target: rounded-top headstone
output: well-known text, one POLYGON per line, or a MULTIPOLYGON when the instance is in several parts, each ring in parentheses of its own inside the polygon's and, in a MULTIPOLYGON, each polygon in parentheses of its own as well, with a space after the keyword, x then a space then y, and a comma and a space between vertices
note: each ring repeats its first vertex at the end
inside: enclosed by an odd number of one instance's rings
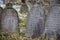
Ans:
POLYGON ((2 15, 1 23, 2 25, 2 32, 7 33, 13 33, 18 32, 18 15, 17 11, 13 8, 12 9, 12 4, 8 3, 7 5, 6 3, 6 8, 4 8, 2 15))

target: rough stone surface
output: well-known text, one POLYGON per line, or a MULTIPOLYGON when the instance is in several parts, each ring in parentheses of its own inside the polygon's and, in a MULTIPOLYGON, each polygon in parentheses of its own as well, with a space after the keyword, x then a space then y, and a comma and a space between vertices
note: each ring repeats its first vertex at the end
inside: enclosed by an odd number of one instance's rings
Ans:
POLYGON ((6 8, 3 10, 1 22, 2 28, 2 32, 9 33, 14 32, 18 32, 18 15, 16 10, 12 8, 6 8))
POLYGON ((46 30, 46 34, 48 37, 52 37, 56 35, 57 33, 60 34, 60 6, 52 6, 49 11, 47 18, 46 25, 46 26, 45 30, 46 28, 45 32, 46 30))
POLYGON ((43 34, 44 28, 44 24, 45 16, 44 11, 44 7, 40 6, 34 7, 36 6, 32 7, 28 14, 27 19, 26 32, 26 34, 24 34, 28 37, 32 37, 31 36, 37 37, 41 36, 42 32, 43 34))

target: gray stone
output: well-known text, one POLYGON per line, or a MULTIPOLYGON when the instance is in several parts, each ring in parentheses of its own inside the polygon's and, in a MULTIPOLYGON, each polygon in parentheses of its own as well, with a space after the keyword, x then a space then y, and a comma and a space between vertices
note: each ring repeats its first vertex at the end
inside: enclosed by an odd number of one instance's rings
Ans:
MULTIPOLYGON (((45 32, 49 39, 50 38, 56 36, 57 38, 58 35, 56 34, 60 34, 60 6, 59 5, 54 3, 54 5, 50 5, 50 9, 47 17, 45 28, 45 32)), ((54 1, 56 0, 52 0, 54 1)))
POLYGON ((2 15, 1 23, 2 27, 2 32, 7 33, 13 33, 11 32, 15 33, 13 32, 18 32, 18 14, 16 10, 12 8, 6 8, 8 7, 4 8, 2 15))
POLYGON ((45 27, 44 26, 45 15, 44 12, 44 7, 40 5, 38 6, 36 6, 32 7, 28 14, 27 19, 26 31, 25 36, 28 37, 32 37, 32 36, 36 37, 40 37, 43 32, 45 27))

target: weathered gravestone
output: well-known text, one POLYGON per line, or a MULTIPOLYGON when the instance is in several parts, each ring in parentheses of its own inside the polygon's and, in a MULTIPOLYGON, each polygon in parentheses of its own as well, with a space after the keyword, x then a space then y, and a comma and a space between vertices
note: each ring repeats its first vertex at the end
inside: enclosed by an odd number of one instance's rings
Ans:
POLYGON ((50 0, 50 9, 47 17, 46 26, 45 30, 46 29, 45 31, 48 38, 55 38, 59 35, 56 34, 59 34, 60 36, 60 4, 55 2, 57 1, 55 0, 50 0))
POLYGON ((14 33, 18 32, 18 14, 16 10, 12 8, 12 4, 8 3, 7 5, 6 3, 6 8, 4 8, 2 15, 1 23, 2 27, 2 32, 7 33, 14 33))
POLYGON ((1 30, 1 17, 3 9, 4 8, 0 7, 0 32, 1 30))
POLYGON ((36 37, 40 37, 44 30, 44 20, 45 18, 44 9, 45 8, 41 5, 37 6, 33 6, 29 12, 27 16, 27 23, 26 28, 26 32, 25 36, 27 37, 31 37, 35 38, 36 37))

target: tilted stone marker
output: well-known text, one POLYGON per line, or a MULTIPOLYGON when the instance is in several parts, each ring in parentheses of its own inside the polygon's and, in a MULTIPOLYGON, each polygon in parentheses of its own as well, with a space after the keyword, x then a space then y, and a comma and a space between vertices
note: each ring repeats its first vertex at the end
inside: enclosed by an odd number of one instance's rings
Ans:
POLYGON ((38 5, 40 6, 36 6, 32 7, 27 16, 27 20, 26 31, 25 36, 28 37, 40 37, 43 32, 45 27, 44 26, 45 15, 44 12, 44 7, 41 6, 43 5, 38 5))
POLYGON ((8 3, 7 5, 6 3, 6 8, 4 8, 2 15, 1 23, 2 27, 2 32, 7 33, 14 33, 18 32, 18 15, 17 11, 13 8, 12 9, 12 4, 8 3))
POLYGON ((56 34, 59 34, 60 36, 60 4, 55 2, 57 1, 55 0, 50 0, 50 9, 47 17, 46 26, 45 30, 46 29, 45 31, 48 38, 53 38, 59 36, 56 34))

